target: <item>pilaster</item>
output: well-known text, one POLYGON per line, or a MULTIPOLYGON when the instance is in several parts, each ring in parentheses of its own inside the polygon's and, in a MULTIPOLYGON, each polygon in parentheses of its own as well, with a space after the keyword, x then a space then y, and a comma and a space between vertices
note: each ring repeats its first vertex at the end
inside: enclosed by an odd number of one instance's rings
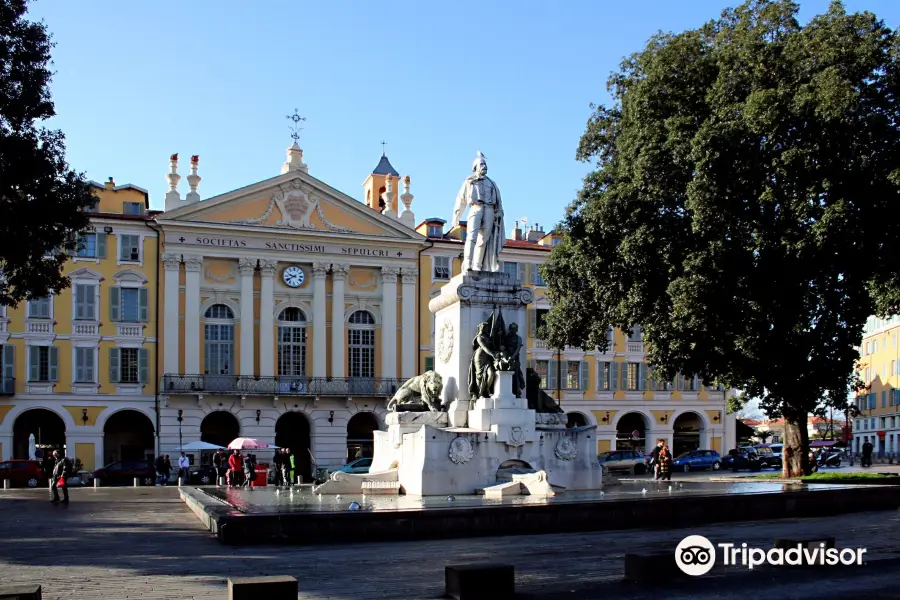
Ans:
POLYGON ((417 365, 418 347, 416 335, 416 285, 419 272, 417 268, 411 268, 403 267, 402 272, 401 297, 402 303, 402 315, 401 328, 402 344, 401 348, 402 354, 401 375, 404 380, 417 375, 417 365))
POLYGON ((200 341, 202 337, 200 330, 200 275, 203 260, 201 256, 184 256, 185 272, 185 339, 184 343, 185 355, 185 375, 192 375, 202 374, 200 363, 200 341))
POLYGON ((181 256, 173 253, 167 253, 162 256, 164 267, 164 282, 165 286, 164 309, 163 317, 164 321, 163 374, 178 374, 179 370, 180 338, 179 333, 179 276, 181 264, 181 256))
POLYGON ((254 304, 253 281, 257 260, 249 258, 239 258, 240 285, 241 292, 240 301, 240 318, 241 322, 240 335, 240 376, 253 376, 254 372, 254 304))
POLYGON ((339 378, 345 377, 345 366, 346 362, 345 351, 345 329, 344 325, 345 281, 349 271, 349 265, 333 263, 331 267, 332 273, 332 347, 331 376, 339 378))
POLYGON ((326 281, 328 264, 322 263, 313 263, 313 367, 312 371, 313 377, 327 377, 327 342, 326 319, 326 281))
POLYGON ((397 366, 396 362, 397 350, 397 279, 401 269, 397 267, 382 267, 382 302, 381 306, 382 320, 381 351, 381 378, 397 378, 397 366))
POLYGON ((273 260, 260 260, 261 277, 260 322, 259 342, 260 346, 260 376, 263 377, 276 375, 276 367, 274 357, 274 278, 277 267, 277 261, 273 260))

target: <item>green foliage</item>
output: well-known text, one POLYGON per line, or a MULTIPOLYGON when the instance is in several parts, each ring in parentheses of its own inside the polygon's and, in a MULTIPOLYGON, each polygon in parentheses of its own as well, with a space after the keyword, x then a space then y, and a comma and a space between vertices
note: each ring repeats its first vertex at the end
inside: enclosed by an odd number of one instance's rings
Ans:
POLYGON ((696 30, 654 36, 644 50, 627 58, 608 81, 615 105, 595 107, 579 144, 577 158, 597 163, 560 225, 568 240, 554 248, 542 271, 554 306, 546 319, 550 345, 606 348, 607 327, 642 326, 650 361, 665 380, 679 372, 743 390, 733 408, 754 397, 767 414, 801 424, 826 399, 835 405, 856 385, 854 370, 866 317, 900 309, 900 111, 900 45, 896 34, 870 13, 847 14, 839 2, 803 27, 795 20, 798 8, 794 2, 751 0, 696 30))
POLYGON ((64 137, 62 133, 39 126, 39 122, 55 115, 48 87, 51 75, 48 66, 52 44, 43 24, 26 21, 27 0, 3 0, 0 4, 0 274, 0 305, 16 305, 27 297, 41 297, 69 286, 68 279, 60 273, 67 258, 65 253, 76 248, 76 233, 88 229, 91 223, 83 210, 94 203, 92 192, 82 176, 70 170, 65 161, 64 137))

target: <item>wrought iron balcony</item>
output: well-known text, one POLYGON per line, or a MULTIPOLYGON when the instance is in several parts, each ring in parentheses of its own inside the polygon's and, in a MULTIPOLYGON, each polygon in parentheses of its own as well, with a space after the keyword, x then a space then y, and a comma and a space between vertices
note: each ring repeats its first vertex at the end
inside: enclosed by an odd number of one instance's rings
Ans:
POLYGON ((15 391, 15 378, 2 377, 0 380, 0 396, 7 396, 14 395, 15 391))
POLYGON ((392 397, 403 383, 403 379, 373 378, 296 377, 292 376, 260 377, 233 375, 176 375, 166 374, 161 379, 161 394, 216 394, 270 396, 379 396, 392 397))

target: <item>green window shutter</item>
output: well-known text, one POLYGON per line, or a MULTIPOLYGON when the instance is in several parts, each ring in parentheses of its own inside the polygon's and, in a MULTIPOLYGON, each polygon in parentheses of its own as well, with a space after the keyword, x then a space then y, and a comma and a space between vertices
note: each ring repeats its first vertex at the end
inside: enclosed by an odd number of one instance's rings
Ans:
POLYGON ((519 283, 525 283, 525 265, 521 263, 517 263, 517 279, 519 283))
POLYGON ((49 346, 49 381, 58 381, 58 348, 55 346, 49 346))
POLYGON ((148 350, 144 348, 140 348, 138 354, 138 359, 139 383, 146 384, 149 378, 149 363, 148 350))
POLYGON ((589 390, 589 366, 587 361, 581 361, 580 368, 581 386, 581 390, 589 390))
POLYGON ((529 281, 530 281, 531 284, 536 284, 537 266, 532 264, 528 265, 528 269, 530 277, 529 281))
POLYGON ((40 374, 40 347, 36 346, 29 346, 29 374, 28 381, 38 381, 40 374))
POLYGON ((617 363, 613 362, 608 362, 609 367, 611 380, 610 383, 610 391, 615 391, 619 389, 619 369, 617 363))
POLYGON ((12 345, 0 346, 0 351, 2 351, 2 370, 0 373, 5 380, 11 381, 15 376, 15 347, 12 345))
POLYGON ((558 376, 557 369, 558 361, 550 360, 548 364, 548 389, 555 390, 557 387, 558 376))
POLYGON ((110 381, 114 383, 120 382, 120 353, 118 348, 110 348, 110 381))
POLYGON ((84 291, 84 310, 85 314, 84 318, 93 320, 97 320, 96 305, 97 287, 93 285, 83 286, 84 291))
POLYGON ((98 258, 107 258, 107 234, 103 232, 96 232, 96 252, 98 258))
POLYGON ((117 322, 121 320, 121 291, 119 287, 114 286, 110 288, 110 321, 117 322))
POLYGON ((620 365, 620 389, 624 390, 628 390, 628 363, 623 361, 620 365))
POLYGON ((432 371, 434 368, 434 357, 430 356, 425 358, 425 371, 432 371))
POLYGON ((75 319, 84 319, 84 294, 85 286, 81 285, 74 285, 75 309, 75 319))
POLYGON ((528 315, 530 336, 532 339, 536 338, 537 327, 537 323, 536 310, 532 308, 528 310, 528 315))
POLYGON ((149 290, 143 287, 139 289, 139 321, 144 322, 148 322, 149 320, 148 300, 149 296, 149 290))

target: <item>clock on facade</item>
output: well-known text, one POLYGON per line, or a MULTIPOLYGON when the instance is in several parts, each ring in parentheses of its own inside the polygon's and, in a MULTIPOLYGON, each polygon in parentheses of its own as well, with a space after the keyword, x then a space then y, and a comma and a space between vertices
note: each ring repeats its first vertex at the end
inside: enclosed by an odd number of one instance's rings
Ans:
POLYGON ((305 273, 302 268, 295 266, 291 266, 284 269, 283 274, 283 280, 286 285, 293 288, 301 287, 305 280, 305 273))

